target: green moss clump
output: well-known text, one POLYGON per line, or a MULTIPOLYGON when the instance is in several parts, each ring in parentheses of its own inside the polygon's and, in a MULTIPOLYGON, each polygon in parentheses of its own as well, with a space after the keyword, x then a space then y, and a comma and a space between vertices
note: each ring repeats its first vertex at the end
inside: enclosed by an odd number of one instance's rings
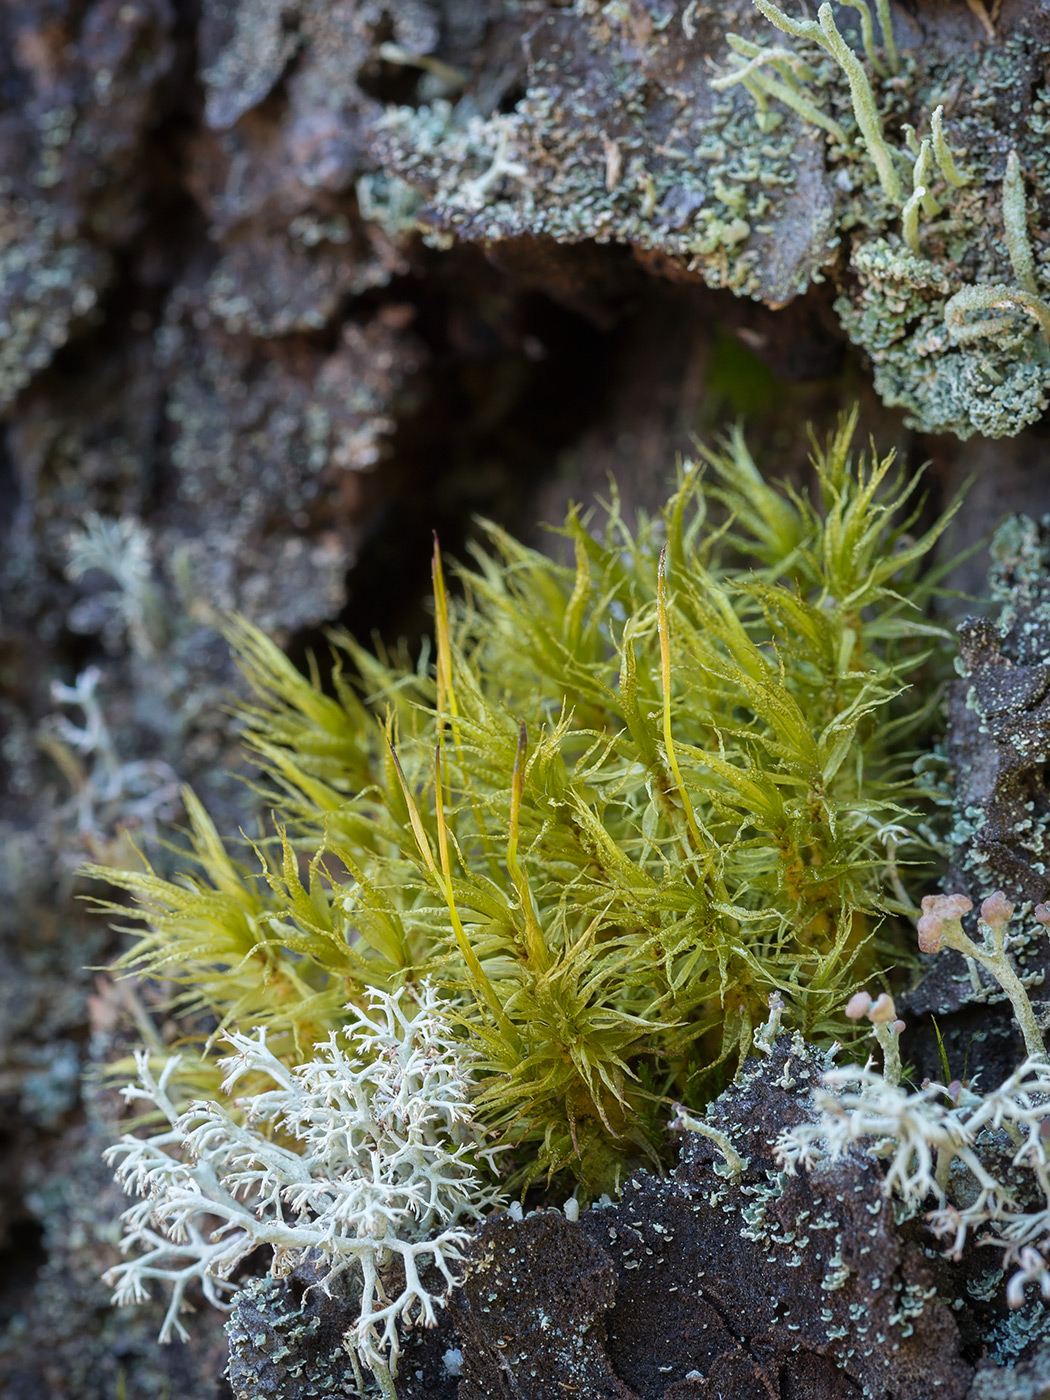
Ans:
POLYGON ((270 1049, 299 1060, 366 990, 436 976, 479 1055, 479 1113, 511 1143, 517 1182, 568 1169, 592 1192, 613 1189, 627 1165, 660 1154, 670 1098, 696 1103, 716 1093, 748 1051, 773 991, 786 997, 789 1020, 810 1040, 849 1036, 840 1008, 852 991, 908 956, 909 936, 893 917, 912 910, 901 878, 920 878, 929 855, 917 834, 923 805, 910 760, 936 703, 902 706, 901 693, 949 653, 949 636, 922 619, 937 576, 921 570, 948 517, 914 537, 913 489, 884 460, 850 458, 851 420, 814 454, 815 494, 765 483, 738 434, 682 474, 663 512, 628 529, 614 494, 602 525, 571 511, 562 532, 576 559, 568 568, 488 526, 489 548, 458 574, 461 597, 450 598, 435 550, 435 657, 374 656, 346 636, 336 637, 332 694, 296 671, 269 639, 243 622, 230 629, 256 700, 243 712, 249 739, 267 774, 278 835, 258 844, 259 872, 230 858, 204 811, 190 799, 198 873, 170 883, 151 874, 95 871, 133 895, 144 927, 122 964, 179 983, 183 1005, 244 1028, 266 1025, 270 1049))

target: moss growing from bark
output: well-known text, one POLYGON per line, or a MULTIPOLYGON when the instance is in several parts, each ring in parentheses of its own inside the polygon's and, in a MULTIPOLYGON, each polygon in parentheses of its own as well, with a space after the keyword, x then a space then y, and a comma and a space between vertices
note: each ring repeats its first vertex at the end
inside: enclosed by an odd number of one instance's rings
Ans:
MULTIPOLYGON (((419 660, 369 653, 348 636, 335 637, 334 694, 297 672, 265 635, 241 622, 230 629, 256 700, 243 712, 248 737, 267 775, 277 835, 256 844, 257 869, 232 857, 201 807, 190 800, 198 871, 171 883, 150 874, 96 871, 132 895, 144 926, 123 965, 177 982, 182 1009, 201 1009, 229 1028, 266 1027, 271 1050, 296 1063, 372 989, 436 978, 478 1056, 478 1115, 515 1148, 507 1162, 517 1182, 568 1169, 593 1193, 613 1189, 632 1162, 661 1155, 670 1100, 696 1104, 715 1094, 748 1051, 774 991, 787 1000, 786 1020, 816 1042, 850 1035, 840 1007, 856 988, 908 956, 894 917, 913 908, 904 886, 929 858, 917 834, 924 804, 910 762, 934 707, 900 695, 949 652, 948 636, 922 619, 937 577, 922 570, 947 518, 914 536, 914 485, 894 473, 891 458, 851 458, 849 420, 814 455, 814 495, 765 483, 738 434, 684 470, 663 512, 628 529, 614 495, 601 521, 571 511, 562 532, 576 558, 567 568, 488 526, 489 544, 449 596, 439 552, 434 554, 435 650, 419 660)), ((203 1046, 195 1082, 207 1088, 212 1050, 203 1046)))

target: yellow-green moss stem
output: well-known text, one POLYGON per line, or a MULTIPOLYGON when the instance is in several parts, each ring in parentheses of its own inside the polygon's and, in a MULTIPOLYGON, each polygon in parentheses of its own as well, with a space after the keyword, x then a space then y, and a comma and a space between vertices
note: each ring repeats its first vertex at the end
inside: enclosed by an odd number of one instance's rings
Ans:
POLYGON ((694 848, 698 854, 704 852, 706 844, 702 839, 689 795, 684 783, 678 761, 673 737, 671 719, 671 670, 669 628, 666 601, 666 544, 660 551, 658 570, 657 612, 660 653, 664 744, 667 761, 674 778, 694 848))

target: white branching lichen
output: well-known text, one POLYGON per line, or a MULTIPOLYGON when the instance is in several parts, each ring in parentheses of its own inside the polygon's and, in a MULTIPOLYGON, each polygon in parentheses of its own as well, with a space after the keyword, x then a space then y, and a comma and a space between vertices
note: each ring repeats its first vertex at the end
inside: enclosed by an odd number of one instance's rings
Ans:
POLYGON ((152 546, 149 533, 141 523, 129 518, 108 519, 91 510, 86 514, 80 529, 71 533, 67 542, 68 558, 65 573, 73 582, 94 570, 109 576, 116 585, 115 596, 118 609, 134 651, 144 658, 152 657, 168 638, 162 599, 153 579, 152 546))
POLYGON ((160 759, 128 760, 121 757, 99 693, 102 674, 97 666, 89 666, 78 675, 72 687, 55 680, 51 686, 51 698, 59 705, 82 712, 79 725, 69 714, 56 713, 45 718, 37 734, 38 743, 49 754, 69 782, 72 796, 54 811, 55 821, 73 828, 79 848, 60 858, 60 864, 79 866, 83 847, 112 859, 114 833, 127 827, 154 840, 160 824, 174 820, 180 803, 180 783, 176 772, 160 759))
POLYGON ((258 1246, 272 1249, 271 1273, 281 1276, 306 1260, 316 1265, 325 1291, 344 1274, 360 1292, 359 1317, 345 1338, 348 1348, 375 1373, 385 1394, 391 1394, 398 1353, 398 1324, 435 1324, 435 1310, 458 1281, 454 1269, 472 1224, 501 1199, 491 1180, 496 1152, 472 1118, 469 1054, 451 1031, 434 988, 424 983, 414 1007, 403 992, 372 992, 371 1014, 353 1007, 345 1032, 331 1034, 308 1062, 290 1069, 267 1049, 264 1032, 227 1036, 234 1053, 223 1062, 227 1094, 247 1075, 276 1085, 242 1100, 244 1122, 213 1101, 197 1101, 180 1111, 168 1090, 179 1059, 173 1056, 155 1077, 145 1051, 138 1055, 139 1083, 124 1089, 125 1099, 146 1101, 162 1112, 168 1126, 151 1137, 125 1136, 105 1153, 126 1191, 141 1198, 124 1215, 123 1252, 134 1255, 107 1274, 119 1304, 143 1301, 155 1279, 173 1290, 160 1338, 188 1335, 180 1319, 191 1285, 199 1284, 208 1302, 228 1309, 234 1270, 258 1246))
MULTIPOLYGON (((947 1085, 926 1082, 916 1090, 901 1084, 889 1062, 885 1074, 869 1066, 834 1068, 823 1075, 824 1088, 814 1093, 815 1120, 781 1133, 776 1142, 777 1159, 785 1171, 816 1170, 860 1144, 885 1163, 884 1191, 914 1213, 933 1202, 927 1218, 931 1231, 946 1243, 946 1253, 957 1260, 971 1235, 1003 1249, 1003 1269, 1016 1268, 1007 1285, 1007 1303, 1015 1308, 1024 1304, 1026 1284, 1037 1283, 1044 1297, 1050 1296, 1050 1066, 1025 989, 1007 956, 1005 930, 1014 908, 998 890, 981 904, 984 944, 975 944, 961 930, 961 919, 973 906, 963 895, 927 896, 918 928, 922 951, 936 952, 942 943, 976 960, 999 981, 1010 998, 1025 1036, 1029 1056, 999 1087, 983 1095, 956 1079, 947 1085)), ((850 1003, 857 1017, 868 1013, 879 1031, 878 1004, 861 992, 850 1003)), ((1050 913, 1041 905, 1035 910, 1038 923, 1050 924, 1050 913)))
POLYGON ((946 1242, 946 1253, 958 1260, 970 1235, 980 1231, 980 1242, 1001 1247, 1003 1269, 1013 1269, 1005 1294, 1011 1309, 1024 1305, 1026 1284, 1037 1283, 1044 1298, 1050 1298, 1050 1162, 1047 1131, 1050 1121, 1050 1069, 1043 1059, 1027 1059, 1001 1086, 983 1096, 954 1082, 948 1086, 928 1084, 915 1092, 894 1084, 870 1069, 835 1069, 824 1075, 825 1088, 813 1097, 820 1118, 781 1134, 776 1143, 778 1160, 787 1172, 818 1169, 822 1161, 839 1159, 853 1145, 862 1144, 887 1163, 883 1189, 915 1212, 934 1200, 926 1219, 933 1234, 946 1242))

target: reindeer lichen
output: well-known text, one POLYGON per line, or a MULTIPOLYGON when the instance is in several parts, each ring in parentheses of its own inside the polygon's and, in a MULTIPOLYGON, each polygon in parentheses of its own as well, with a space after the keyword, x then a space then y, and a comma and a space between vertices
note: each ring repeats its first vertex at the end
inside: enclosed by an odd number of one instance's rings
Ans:
MULTIPOLYGON (((946 1253, 958 1261, 971 1238, 999 1247, 1002 1269, 1013 1269, 1005 1291, 1010 1308, 1022 1308, 1028 1284, 1037 1284, 1043 1297, 1050 1299, 1050 1155, 1047 1148, 1050 1119, 1050 1067, 1043 1038, 1026 990, 1006 950, 1007 930, 1015 908, 998 890, 983 901, 981 911, 982 938, 978 944, 963 931, 962 920, 972 909, 972 902, 963 895, 926 896, 918 926, 919 946, 933 954, 943 945, 964 953, 987 970, 1007 994, 1026 1045, 1026 1059, 998 1088, 985 1092, 956 1079, 947 1085, 925 1082, 917 1089, 900 1084, 899 1061, 879 1074, 869 1066, 833 1068, 823 1075, 824 1089, 813 1094, 817 1118, 782 1132, 777 1143, 778 1161, 792 1174, 800 1168, 819 1173, 822 1163, 836 1160, 854 1144, 863 1144, 886 1163, 882 1189, 913 1216, 931 1200, 936 1204, 927 1217, 932 1232, 946 1242, 946 1253)), ((1050 922, 1050 910, 1040 903, 1033 917, 1044 930, 1050 922)))
POLYGON ((330 1293, 335 1280, 347 1274, 359 1300, 358 1319, 345 1342, 376 1376, 384 1395, 394 1396, 399 1322, 414 1319, 433 1326, 436 1305, 457 1280, 453 1270, 472 1223, 500 1199, 491 1181, 493 1149, 471 1117, 469 1053, 447 1025, 436 990, 424 983, 414 1008, 403 993, 373 992, 368 1013, 353 1007, 345 1029, 314 1049, 314 1057, 289 1070, 267 1047, 265 1029, 252 1036, 230 1031, 222 1091, 227 1095, 244 1080, 250 1087, 237 1118, 212 1099, 177 1107, 168 1088, 180 1064, 176 1054, 155 1077, 145 1049, 138 1054, 138 1082, 124 1091, 129 1100, 143 1100, 159 1111, 165 1126, 150 1137, 128 1134, 106 1152, 127 1192, 141 1198, 125 1213, 122 1249, 133 1256, 109 1272, 117 1303, 140 1302, 156 1281, 171 1288, 161 1339, 186 1332, 180 1316, 195 1282, 216 1307, 239 1288, 231 1276, 250 1253, 268 1247, 275 1276, 306 1262, 321 1266, 317 1286, 330 1293), (400 1292, 388 1288, 390 1262, 397 1259, 404 1277, 400 1292), (440 1282, 422 1281, 428 1265, 440 1282))

